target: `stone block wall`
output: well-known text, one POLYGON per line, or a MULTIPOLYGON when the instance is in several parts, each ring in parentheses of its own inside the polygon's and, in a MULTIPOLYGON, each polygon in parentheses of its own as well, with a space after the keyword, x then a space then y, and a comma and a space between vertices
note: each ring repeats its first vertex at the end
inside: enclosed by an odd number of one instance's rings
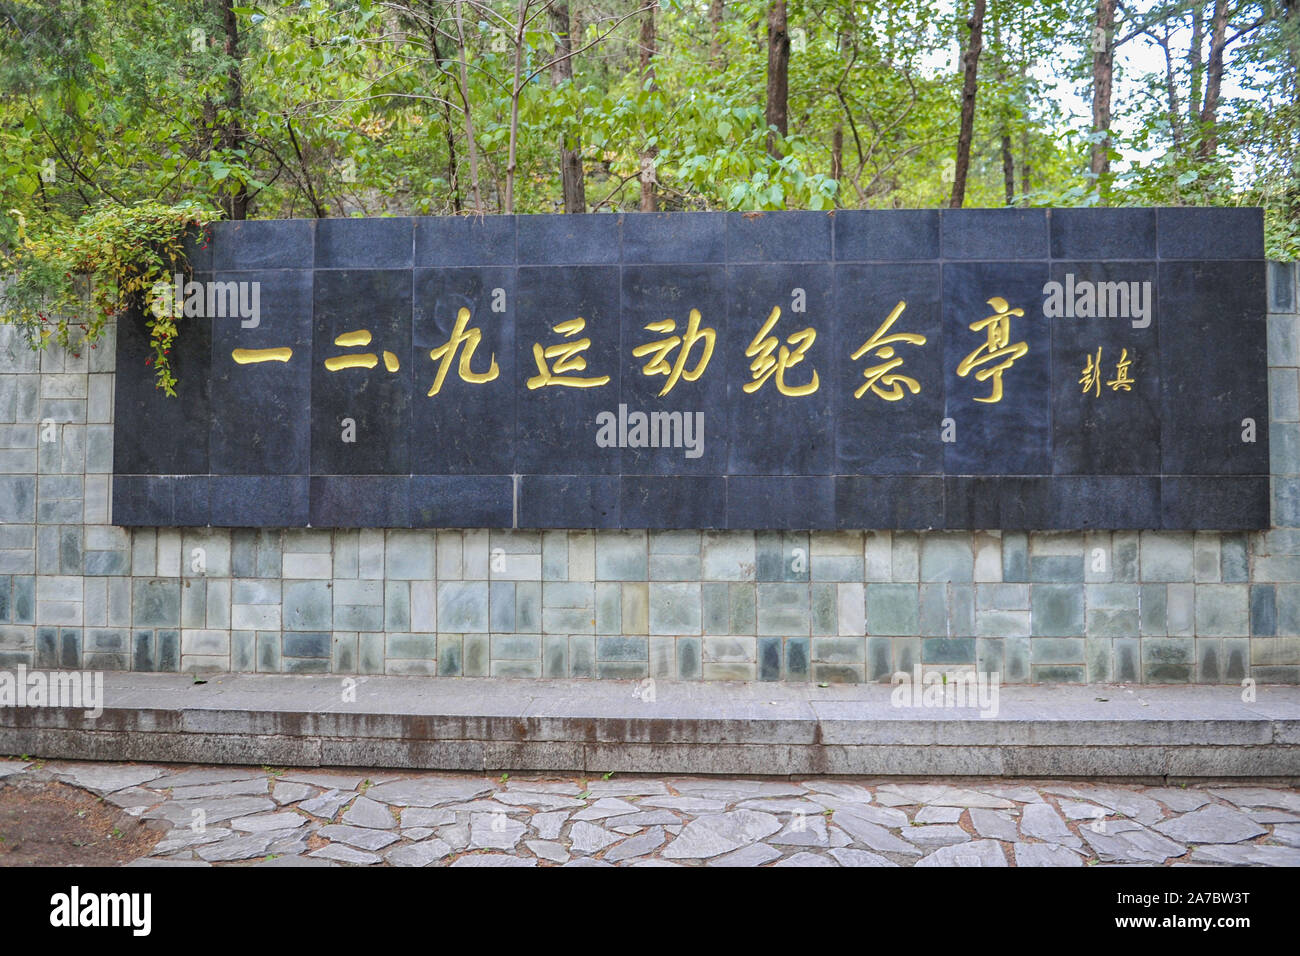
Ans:
POLYGON ((211 672, 235 671, 460 676, 832 681, 887 680, 895 670, 976 668, 999 672, 1005 682, 1300 682, 1300 295, 1295 264, 1271 264, 1268 271, 1273 530, 1263 533, 760 532, 610 531, 124 529, 111 525, 114 348, 111 339, 81 353, 30 353, 14 329, 0 326, 0 666, 211 672))

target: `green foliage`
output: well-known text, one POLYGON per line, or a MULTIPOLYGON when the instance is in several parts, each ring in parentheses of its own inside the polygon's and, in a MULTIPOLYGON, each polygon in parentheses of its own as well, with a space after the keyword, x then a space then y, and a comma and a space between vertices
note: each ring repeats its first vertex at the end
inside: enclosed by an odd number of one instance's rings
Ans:
MULTIPOLYGON (((639 209, 642 158, 653 154, 656 203, 664 211, 934 207, 950 200, 969 0, 786 0, 791 31, 787 136, 775 136, 765 120, 768 0, 727 0, 720 23, 711 21, 709 0, 660 0, 651 81, 641 73, 643 0, 567 0, 577 19, 571 80, 552 68, 561 43, 545 0, 525 0, 522 32, 515 0, 297 0, 233 6, 237 43, 226 37, 221 0, 160 4, 134 0, 0 0, 0 210, 18 209, 43 237, 109 203, 128 209, 143 201, 225 208, 246 196, 249 216, 439 215, 505 211, 508 179, 515 213, 554 212, 563 208, 559 150, 579 150, 589 211, 639 209), (471 180, 471 149, 478 168, 478 209, 471 180)), ((987 7, 966 205, 1254 204, 1265 207, 1268 255, 1293 259, 1300 241, 1300 18, 1291 6, 1256 0, 1234 4, 1223 93, 1213 125, 1201 124, 1190 93, 1204 87, 1208 61, 1188 56, 1191 16, 1207 17, 1215 5, 1136 0, 1119 8, 1125 52, 1145 44, 1146 58, 1117 60, 1110 173, 1090 174, 1092 34, 1096 0, 1019 0, 987 7), (1165 36, 1173 51, 1168 73, 1154 42, 1165 36)), ((30 283, 51 282, 59 266, 51 259, 29 273, 30 283)))
POLYGON ((220 214, 191 201, 171 206, 149 201, 129 206, 101 204, 74 223, 59 219, 29 225, 19 210, 11 210, 9 245, 12 251, 0 256, 0 276, 5 283, 0 320, 19 326, 33 349, 44 349, 51 340, 79 355, 82 347, 96 348, 107 322, 138 303, 144 305, 154 354, 146 362, 154 367, 157 386, 173 397, 176 380, 171 372, 170 352, 179 330, 171 295, 153 296, 155 286, 171 288, 174 273, 188 270, 183 246, 186 234, 202 236, 206 226, 220 214))

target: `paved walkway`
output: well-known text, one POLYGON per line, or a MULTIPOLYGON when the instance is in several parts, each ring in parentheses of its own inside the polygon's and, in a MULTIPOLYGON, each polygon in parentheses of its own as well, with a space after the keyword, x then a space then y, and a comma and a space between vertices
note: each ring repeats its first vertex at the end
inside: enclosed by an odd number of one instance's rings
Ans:
POLYGON ((451 773, 340 772, 138 764, 0 762, 0 802, 7 782, 53 778, 88 790, 166 831, 150 856, 131 865, 270 865, 633 866, 869 866, 1300 865, 1300 789, 1274 786, 1151 787, 1054 781, 946 780, 920 783, 835 779, 776 780, 637 776, 588 779, 558 776, 496 779, 451 773))

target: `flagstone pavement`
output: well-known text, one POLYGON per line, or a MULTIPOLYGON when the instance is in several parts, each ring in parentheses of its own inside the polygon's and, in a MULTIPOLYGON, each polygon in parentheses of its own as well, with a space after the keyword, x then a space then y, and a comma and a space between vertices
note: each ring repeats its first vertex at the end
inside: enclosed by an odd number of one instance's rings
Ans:
POLYGON ((93 763, 0 761, 0 802, 7 784, 49 778, 88 790, 163 832, 151 855, 128 865, 663 866, 875 866, 1300 865, 1300 789, 1273 785, 1143 786, 1108 782, 945 779, 914 782, 842 778, 778 779, 649 776, 581 777, 332 770, 93 763))

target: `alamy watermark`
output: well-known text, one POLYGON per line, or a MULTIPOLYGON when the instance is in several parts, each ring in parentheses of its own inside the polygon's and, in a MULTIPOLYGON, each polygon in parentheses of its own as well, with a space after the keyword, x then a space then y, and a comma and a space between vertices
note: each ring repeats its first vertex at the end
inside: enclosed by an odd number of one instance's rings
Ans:
POLYGON ((685 458, 694 459, 702 457, 704 438, 704 412, 656 411, 648 413, 640 411, 628 412, 627 404, 619 404, 617 413, 603 410, 596 415, 597 432, 595 438, 597 446, 603 448, 683 448, 685 458))
POLYGON ((1043 311, 1046 318, 1131 318, 1132 328, 1145 329, 1151 324, 1152 286, 1151 281, 1104 281, 1076 280, 1074 273, 1067 273, 1064 282, 1050 281, 1043 286, 1044 302, 1043 311))
POLYGON ((106 927, 130 928, 135 937, 149 936, 151 931, 152 894, 147 892, 117 893, 82 892, 76 884, 66 893, 56 893, 50 898, 51 911, 49 919, 50 925, 57 928, 106 927))
POLYGON ((257 328, 260 324, 260 281, 186 281, 181 273, 176 273, 171 281, 159 280, 150 291, 151 307, 157 317, 175 317, 240 318, 242 328, 257 328))
POLYGON ((977 708, 981 717, 996 717, 998 713, 1001 678, 1000 672, 967 671, 953 672, 930 671, 923 676, 917 668, 911 673, 904 671, 896 672, 892 678, 891 705, 895 707, 942 708, 977 708))
POLYGON ((0 707, 41 707, 83 709, 85 718, 96 719, 103 714, 103 692, 104 676, 102 671, 30 671, 21 663, 14 671, 0 670, 0 707))

